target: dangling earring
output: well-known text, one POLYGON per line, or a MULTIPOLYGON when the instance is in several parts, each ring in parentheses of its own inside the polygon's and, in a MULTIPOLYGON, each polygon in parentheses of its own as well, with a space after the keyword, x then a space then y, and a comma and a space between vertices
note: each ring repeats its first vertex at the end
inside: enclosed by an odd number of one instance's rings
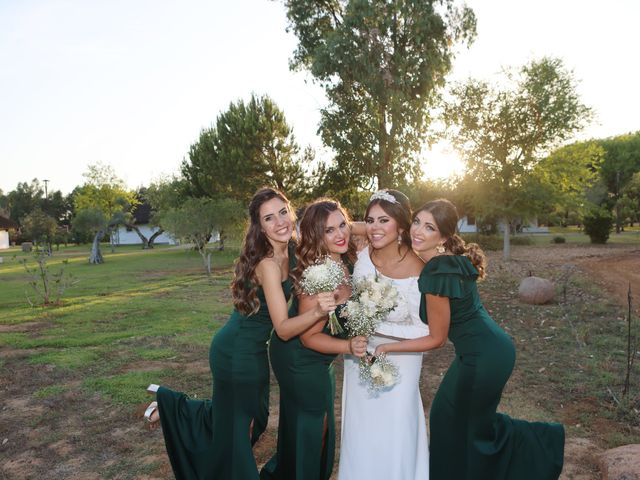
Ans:
POLYGON ((402 238, 401 234, 399 234, 397 240, 397 242, 399 245, 402 244, 402 238))
POLYGON ((436 252, 441 255, 442 254, 444 254, 446 250, 443 244, 438 244, 435 248, 436 252))

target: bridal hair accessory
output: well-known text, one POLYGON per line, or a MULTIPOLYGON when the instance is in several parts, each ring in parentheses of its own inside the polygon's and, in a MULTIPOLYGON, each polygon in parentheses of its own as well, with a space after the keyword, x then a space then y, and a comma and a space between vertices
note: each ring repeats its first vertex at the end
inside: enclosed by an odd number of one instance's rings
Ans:
POLYGON ((399 204, 398 200, 391 194, 388 191, 384 190, 378 190, 378 191, 372 194, 369 200, 369 204, 370 203, 375 200, 384 200, 390 203, 395 204, 399 204))
POLYGON ((446 250, 443 244, 438 244, 435 248, 435 249, 438 254, 444 254, 446 250))

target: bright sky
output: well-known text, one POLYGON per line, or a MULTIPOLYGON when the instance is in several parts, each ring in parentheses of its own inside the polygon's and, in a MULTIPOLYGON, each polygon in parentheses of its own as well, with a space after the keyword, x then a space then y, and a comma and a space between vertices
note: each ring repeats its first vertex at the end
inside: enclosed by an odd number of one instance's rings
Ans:
MULTIPOLYGON (((301 145, 312 144, 324 158, 330 158, 316 134, 324 94, 306 74, 290 72, 287 64, 296 45, 296 37, 285 32, 286 19, 283 5, 269 0, 190 0, 183 2, 164 0, 111 0, 103 3, 79 0, 0 0, 0 187, 6 194, 22 181, 49 179, 49 191, 61 189, 65 194, 82 182, 87 165, 98 162, 111 165, 132 189, 167 174, 176 173, 191 144, 233 100, 248 99, 251 93, 269 94, 283 110, 301 145)), ((560 56, 581 82, 579 90, 585 103, 596 109, 597 119, 579 138, 604 137, 640 130, 640 97, 637 93, 639 32, 640 4, 637 0, 612 0, 606 4, 593 0, 468 0, 478 18, 478 38, 469 50, 460 51, 451 78, 486 77, 499 72, 502 66, 517 66, 543 55, 560 56)), ((461 167, 446 145, 439 145, 424 163, 428 176, 443 177, 461 167)))

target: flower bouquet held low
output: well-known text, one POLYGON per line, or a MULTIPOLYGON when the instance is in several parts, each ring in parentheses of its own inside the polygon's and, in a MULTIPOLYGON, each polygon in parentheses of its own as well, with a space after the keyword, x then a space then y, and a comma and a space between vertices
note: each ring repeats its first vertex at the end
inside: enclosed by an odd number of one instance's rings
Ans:
MULTIPOLYGON (((300 284, 304 293, 308 295, 313 295, 325 292, 331 292, 338 288, 341 284, 349 284, 349 279, 341 264, 327 256, 313 265, 306 268, 302 274, 300 284)), ((329 325, 332 336, 338 334, 344 331, 337 318, 335 312, 331 312, 329 316, 329 325)))
MULTIPOLYGON (((340 315, 346 319, 345 326, 350 336, 363 336, 370 337, 387 315, 398 306, 398 292, 390 281, 371 274, 357 282, 353 287, 352 297, 347 303, 340 315)), ((375 356, 368 354, 360 359, 360 379, 367 384, 370 390, 375 393, 379 390, 393 386, 399 379, 398 369, 393 363, 387 359, 385 354, 375 356)))
POLYGON ((387 358, 386 353, 382 353, 376 356, 370 356, 360 364, 360 379, 367 384, 370 390, 375 391, 391 387, 397 383, 399 379, 399 374, 397 366, 387 358))

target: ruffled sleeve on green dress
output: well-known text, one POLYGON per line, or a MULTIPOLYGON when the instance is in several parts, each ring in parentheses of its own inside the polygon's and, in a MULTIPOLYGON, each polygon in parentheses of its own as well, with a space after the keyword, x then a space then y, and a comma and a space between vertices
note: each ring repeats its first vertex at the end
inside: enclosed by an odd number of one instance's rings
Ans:
POLYGON ((471 313, 475 312, 481 305, 477 291, 476 283, 479 273, 468 257, 460 255, 442 255, 435 257, 428 261, 422 271, 418 281, 418 286, 422 294, 420 309, 420 317, 426 324, 427 318, 425 294, 430 294, 449 298, 451 302, 451 319, 453 323, 464 320, 471 313))

